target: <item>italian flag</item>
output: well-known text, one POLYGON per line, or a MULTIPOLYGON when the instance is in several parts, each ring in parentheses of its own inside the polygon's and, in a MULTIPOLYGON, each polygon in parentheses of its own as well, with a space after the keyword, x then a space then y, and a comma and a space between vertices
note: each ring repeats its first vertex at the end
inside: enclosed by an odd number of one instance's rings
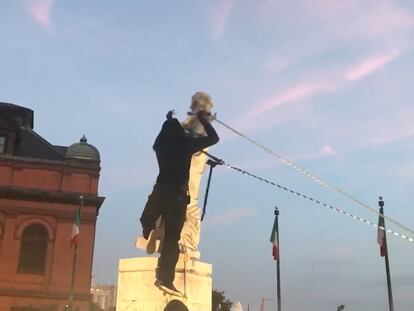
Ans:
POLYGON ((71 236, 70 243, 71 246, 77 246, 79 238, 80 228, 80 209, 76 214, 75 218, 73 223, 71 236))
POLYGON ((279 260, 279 249, 278 232, 278 228, 277 224, 276 219, 275 219, 271 235, 270 242, 271 242, 273 247, 272 252, 275 261, 279 260))
POLYGON ((385 229, 385 225, 384 218, 380 215, 379 217, 378 226, 377 241, 380 247, 380 253, 381 257, 384 257, 386 253, 385 229), (384 229, 381 229, 382 228, 384 229))

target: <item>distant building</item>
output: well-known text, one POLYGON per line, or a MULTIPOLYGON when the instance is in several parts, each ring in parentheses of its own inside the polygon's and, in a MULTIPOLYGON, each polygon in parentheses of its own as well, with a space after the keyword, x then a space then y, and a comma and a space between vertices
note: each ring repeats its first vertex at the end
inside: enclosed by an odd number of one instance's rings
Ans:
POLYGON ((92 285, 91 290, 92 298, 94 303, 99 304, 100 308, 106 311, 116 306, 117 287, 114 285, 102 285, 96 284, 98 285, 92 285))
MULTIPOLYGON (((100 170, 100 156, 98 150, 87 142, 85 136, 78 142, 68 147, 53 145, 34 131, 34 114, 32 110, 11 104, 0 103, 0 310, 18 311, 30 306, 39 310, 61 310, 68 302, 72 274, 73 250, 69 244, 73 221, 78 208, 80 195, 84 195, 84 205, 81 215, 79 249, 75 280, 75 310, 87 310, 91 300, 90 285, 95 235, 95 227, 99 209, 104 201, 103 197, 98 196, 98 186, 100 170)), ((70 122, 67 131, 73 130, 73 122, 70 122)))

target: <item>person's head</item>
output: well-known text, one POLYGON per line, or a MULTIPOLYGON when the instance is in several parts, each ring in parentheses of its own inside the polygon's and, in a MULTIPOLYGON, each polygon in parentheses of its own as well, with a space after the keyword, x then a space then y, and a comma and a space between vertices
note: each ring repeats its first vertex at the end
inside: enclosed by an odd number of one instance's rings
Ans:
POLYGON ((181 301, 177 300, 173 300, 169 302, 164 309, 164 311, 189 311, 189 310, 181 301))
POLYGON ((185 135, 185 132, 182 126, 179 121, 175 118, 170 118, 165 121, 162 127, 162 131, 163 135, 167 141, 173 142, 175 141, 179 141, 183 139, 185 135))

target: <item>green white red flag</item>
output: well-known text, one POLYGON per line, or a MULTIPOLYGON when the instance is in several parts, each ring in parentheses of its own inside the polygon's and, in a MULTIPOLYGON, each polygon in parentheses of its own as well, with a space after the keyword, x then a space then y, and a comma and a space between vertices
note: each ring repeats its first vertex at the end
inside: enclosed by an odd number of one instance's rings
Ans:
POLYGON ((76 214, 72 227, 72 230, 70 244, 72 246, 77 246, 79 240, 80 228, 80 212, 79 210, 76 214))
POLYGON ((385 229, 385 225, 384 218, 380 215, 379 217, 378 226, 377 241, 380 247, 380 253, 381 257, 384 257, 386 253, 385 229))
POLYGON ((271 235, 270 241, 272 244, 272 252, 274 260, 279 260, 279 248, 278 229, 278 225, 276 219, 275 217, 275 219, 271 235))

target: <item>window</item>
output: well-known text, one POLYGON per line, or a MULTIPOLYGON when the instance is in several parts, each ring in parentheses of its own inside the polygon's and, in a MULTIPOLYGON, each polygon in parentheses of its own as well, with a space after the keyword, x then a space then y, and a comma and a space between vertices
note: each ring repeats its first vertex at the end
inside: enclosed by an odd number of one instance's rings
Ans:
POLYGON ((6 146, 6 137, 2 136, 0 136, 0 154, 3 154, 5 152, 6 146))
POLYGON ((43 225, 39 224, 32 224, 25 228, 22 234, 20 248, 20 253, 18 267, 18 272, 24 273, 28 273, 39 274, 44 273, 45 268, 45 264, 47 252, 48 238, 48 233, 46 229, 43 225))

